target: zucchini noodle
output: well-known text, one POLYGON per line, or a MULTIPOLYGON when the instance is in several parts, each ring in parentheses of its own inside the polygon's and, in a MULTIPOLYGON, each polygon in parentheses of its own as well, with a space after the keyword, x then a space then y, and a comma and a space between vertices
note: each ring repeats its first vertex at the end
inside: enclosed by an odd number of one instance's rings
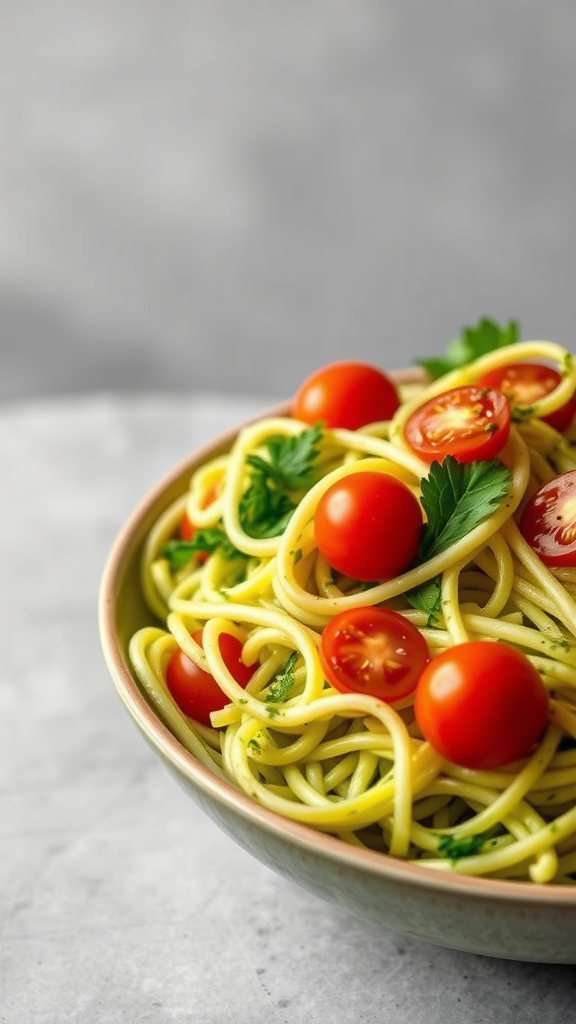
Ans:
POLYGON ((164 722, 184 747, 267 809, 350 843, 448 872, 569 885, 576 883, 576 569, 548 569, 522 537, 517 523, 525 503, 542 483, 576 467, 575 443, 539 419, 560 407, 576 390, 576 371, 571 354, 560 345, 536 340, 498 349, 428 384, 398 386, 403 400, 392 420, 356 430, 325 429, 320 436, 311 485, 303 489, 279 536, 248 534, 242 514, 251 457, 263 457, 272 438, 296 438, 307 426, 287 415, 264 418, 241 429, 228 451, 195 470, 188 490, 162 513, 145 540, 141 561, 141 590, 157 624, 141 628, 130 640, 130 658, 141 687, 164 722), (487 372, 523 359, 554 363, 562 376, 556 389, 529 407, 516 406, 508 441, 498 457, 510 472, 507 493, 482 520, 451 546, 393 578, 363 585, 336 572, 316 548, 314 513, 322 496, 334 482, 366 469, 396 476, 420 499, 429 467, 408 445, 404 431, 409 416, 425 402, 451 388, 476 382, 487 372), (481 639, 504 642, 524 652, 540 674, 549 694, 548 726, 524 759, 491 771, 467 769, 443 758, 420 734, 413 711, 413 695, 393 706, 366 694, 337 692, 326 680, 319 653, 322 630, 336 614, 369 605, 398 611, 423 633, 432 658, 456 644, 481 639), (211 715, 211 726, 200 725, 180 711, 166 687, 166 664, 178 648, 217 680, 227 703, 211 715), (230 547, 216 547, 202 562, 193 556, 175 569, 165 548, 177 535, 184 512, 199 530, 220 530, 230 547), (219 637, 226 632, 242 642, 242 661, 255 669, 246 687, 237 683, 221 655, 219 637), (432 616, 409 603, 406 592, 438 578, 441 609, 432 616), (202 647, 192 638, 202 629, 202 647), (286 685, 278 697, 280 678, 286 685))

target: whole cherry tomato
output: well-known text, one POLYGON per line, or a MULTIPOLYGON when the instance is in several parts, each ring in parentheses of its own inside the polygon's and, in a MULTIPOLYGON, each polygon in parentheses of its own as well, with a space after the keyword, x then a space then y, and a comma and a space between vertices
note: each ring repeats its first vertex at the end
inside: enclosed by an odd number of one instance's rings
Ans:
MULTIPOLYGON (((559 372, 553 368, 539 363, 515 363, 494 369, 482 376, 478 382, 479 385, 502 391, 513 405, 517 403, 522 406, 529 407, 553 391, 561 382, 562 378, 559 372)), ((560 432, 565 431, 570 424, 576 412, 576 394, 559 408, 541 419, 560 432)))
POLYGON ((544 563, 550 567, 576 566, 576 471, 572 470, 557 476, 544 483, 528 501, 523 510, 519 524, 520 531, 525 539, 544 563))
POLYGON ((357 692, 371 695, 388 703, 400 701, 412 692, 429 657, 429 651, 424 637, 410 621, 395 611, 376 607, 361 607, 339 613, 325 626, 321 636, 320 657, 328 682, 341 692, 357 692))
POLYGON ((327 365, 310 375, 300 386, 292 403, 291 413, 293 417, 311 425, 321 421, 329 428, 343 428, 354 430, 373 422, 389 420, 399 407, 400 401, 395 385, 385 373, 376 367, 362 362, 344 361, 327 365))
POLYGON ((463 463, 495 457, 505 445, 509 435, 510 423, 510 406, 507 398, 499 391, 472 385, 465 385, 444 392, 424 403, 408 419, 405 425, 405 438, 415 452, 427 461, 442 461, 448 454, 463 463))
MULTIPOLYGON (((210 713, 220 709, 229 703, 229 699, 211 674, 206 672, 197 665, 178 647, 171 656, 166 669, 166 685, 173 699, 183 713, 205 725, 210 725, 210 713)), ((255 667, 245 665, 241 658, 243 645, 233 634, 221 633, 219 639, 219 647, 224 663, 236 681, 243 687, 247 685, 255 671, 255 667)), ((191 633, 194 640, 202 646, 202 630, 191 633)))
POLYGON ((319 550, 332 568, 358 581, 372 581, 392 578, 405 570, 417 555, 423 523, 421 508, 417 499, 406 485, 389 474, 371 471, 359 471, 348 474, 335 482, 324 492, 317 505, 314 522, 315 539, 319 550))
POLYGON ((422 734, 442 756, 462 766, 479 770, 490 770, 526 756, 544 731, 548 715, 548 694, 539 674, 527 657, 517 649, 500 642, 479 640, 459 644, 434 657, 423 670, 416 688, 414 708, 417 722, 422 734))

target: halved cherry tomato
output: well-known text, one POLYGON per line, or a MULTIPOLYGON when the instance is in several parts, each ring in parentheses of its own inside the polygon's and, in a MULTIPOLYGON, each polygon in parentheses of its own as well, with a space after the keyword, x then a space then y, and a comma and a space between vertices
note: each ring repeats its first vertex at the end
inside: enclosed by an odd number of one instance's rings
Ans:
POLYGON ((410 446, 424 459, 431 462, 451 455, 462 463, 495 457, 505 445, 509 435, 510 423, 510 406, 507 398, 500 391, 473 385, 465 385, 444 392, 426 402, 409 417, 405 426, 405 436, 410 446))
POLYGON ((372 422, 389 420, 399 407, 400 401, 394 384, 383 371, 369 364, 352 361, 343 361, 325 366, 308 377, 299 388, 292 404, 291 413, 293 417, 309 424, 314 424, 322 420, 328 428, 344 428, 353 430, 372 422))
POLYGON ((527 657, 520 651, 506 644, 494 641, 477 640, 456 645, 433 658, 423 670, 416 689, 414 708, 416 719, 422 734, 441 755, 458 764, 472 769, 490 770, 526 756, 544 731, 548 715, 548 694, 539 674, 527 657))
POLYGON ((339 613, 325 627, 321 635, 320 658, 328 682, 341 692, 357 692, 370 695, 389 703, 400 701, 413 692, 421 673, 429 658, 429 651, 424 637, 410 621, 395 611, 374 607, 361 607, 339 613))
POLYGON ((369 581, 392 578, 407 568, 417 555, 423 523, 422 512, 418 501, 406 485, 389 474, 371 471, 358 471, 340 478, 325 491, 317 505, 314 522, 315 539, 319 550, 332 568, 356 580, 369 581))
POLYGON ((523 510, 519 524, 520 532, 546 566, 576 566, 576 471, 572 470, 559 475, 544 483, 529 500, 523 510))
MULTIPOLYGON (((176 704, 188 716, 205 725, 210 725, 210 713, 225 706, 230 701, 211 674, 206 672, 193 662, 181 649, 177 648, 171 656, 166 669, 166 681, 167 687, 176 704)), ((224 663, 236 681, 243 687, 247 685, 255 671, 255 666, 246 666, 241 659, 242 644, 233 634, 221 633, 219 639, 219 647, 224 663)), ((202 646, 202 630, 191 633, 194 640, 202 646)))
MULTIPOLYGON (((500 390, 506 395, 512 404, 517 403, 522 406, 529 407, 537 401, 552 392, 562 381, 561 374, 555 369, 544 364, 519 362, 497 368, 483 375, 477 383, 482 386, 500 390)), ((560 432, 566 431, 576 413, 576 394, 559 408, 541 419, 560 432)))

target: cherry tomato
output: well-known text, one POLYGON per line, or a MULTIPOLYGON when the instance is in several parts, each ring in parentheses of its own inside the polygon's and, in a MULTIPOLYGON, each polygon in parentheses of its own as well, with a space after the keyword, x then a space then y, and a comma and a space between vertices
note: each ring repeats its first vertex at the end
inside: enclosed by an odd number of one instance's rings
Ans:
POLYGON ((376 367, 360 362, 349 361, 330 364, 316 371, 303 382, 295 396, 291 411, 293 417, 309 424, 314 424, 321 420, 329 428, 343 428, 354 430, 372 422, 389 420, 399 407, 400 401, 395 386, 385 373, 376 367))
POLYGON ((519 524, 520 532, 546 566, 576 566, 576 470, 557 475, 542 485, 527 503, 522 513, 519 524))
POLYGON ((425 638, 411 622, 395 611, 374 607, 361 607, 339 613, 325 627, 321 635, 320 658, 328 682, 340 691, 365 693, 390 703, 402 700, 414 690, 421 672, 430 657, 425 638))
POLYGON ((314 522, 315 538, 319 550, 332 568, 356 580, 369 581, 393 578, 407 568, 417 555, 423 522, 421 509, 418 501, 406 485, 389 474, 371 471, 358 471, 345 476, 335 482, 324 492, 317 505, 314 522))
POLYGON ((548 695, 539 673, 524 654, 511 646, 495 641, 478 640, 456 645, 433 658, 423 670, 416 689, 414 709, 417 722, 422 734, 441 755, 458 764, 471 769, 490 770, 526 756, 545 728, 548 714, 548 695))
MULTIPOLYGON (((225 706, 230 701, 211 674, 206 672, 194 663, 181 649, 177 648, 171 656, 166 669, 166 682, 168 690, 181 711, 195 720, 205 725, 210 725, 210 713, 225 706)), ((219 638, 219 647, 224 663, 236 681, 243 687, 247 685, 255 670, 255 666, 248 666, 241 660, 242 644, 235 636, 223 632, 219 638)), ((192 633, 193 639, 202 646, 202 630, 192 633)))
POLYGON ((462 463, 493 458, 505 445, 509 435, 510 423, 510 406, 507 398, 499 391, 472 385, 465 385, 442 393, 426 402, 410 416, 405 426, 405 436, 410 446, 424 459, 431 462, 451 455, 462 463))
POLYGON ((184 512, 179 527, 179 532, 182 539, 188 541, 192 540, 195 532, 195 528, 189 518, 187 512, 184 512))
MULTIPOLYGON (((562 378, 559 372, 553 368, 540 363, 514 363, 491 370, 479 380, 478 385, 500 390, 507 396, 511 403, 529 407, 537 401, 552 392, 561 382, 562 378)), ((543 416, 542 420, 558 431, 563 432, 570 424, 576 412, 576 394, 549 416, 543 416)))

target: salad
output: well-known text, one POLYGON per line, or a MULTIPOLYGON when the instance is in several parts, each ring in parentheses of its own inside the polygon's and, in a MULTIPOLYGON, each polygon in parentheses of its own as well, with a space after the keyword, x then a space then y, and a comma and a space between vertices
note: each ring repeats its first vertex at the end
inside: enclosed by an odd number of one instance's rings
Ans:
POLYGON ((194 472, 187 489, 155 522, 142 552, 141 588, 157 624, 140 629, 129 643, 132 666, 148 698, 183 745, 273 812, 338 837, 343 841, 443 871, 570 885, 576 878, 576 370, 571 352, 554 342, 520 340, 517 325, 482 320, 448 347, 444 356, 423 363, 421 379, 405 382, 377 366, 351 360, 322 367, 304 381, 283 415, 267 416, 242 428, 227 451, 217 452, 194 472))

